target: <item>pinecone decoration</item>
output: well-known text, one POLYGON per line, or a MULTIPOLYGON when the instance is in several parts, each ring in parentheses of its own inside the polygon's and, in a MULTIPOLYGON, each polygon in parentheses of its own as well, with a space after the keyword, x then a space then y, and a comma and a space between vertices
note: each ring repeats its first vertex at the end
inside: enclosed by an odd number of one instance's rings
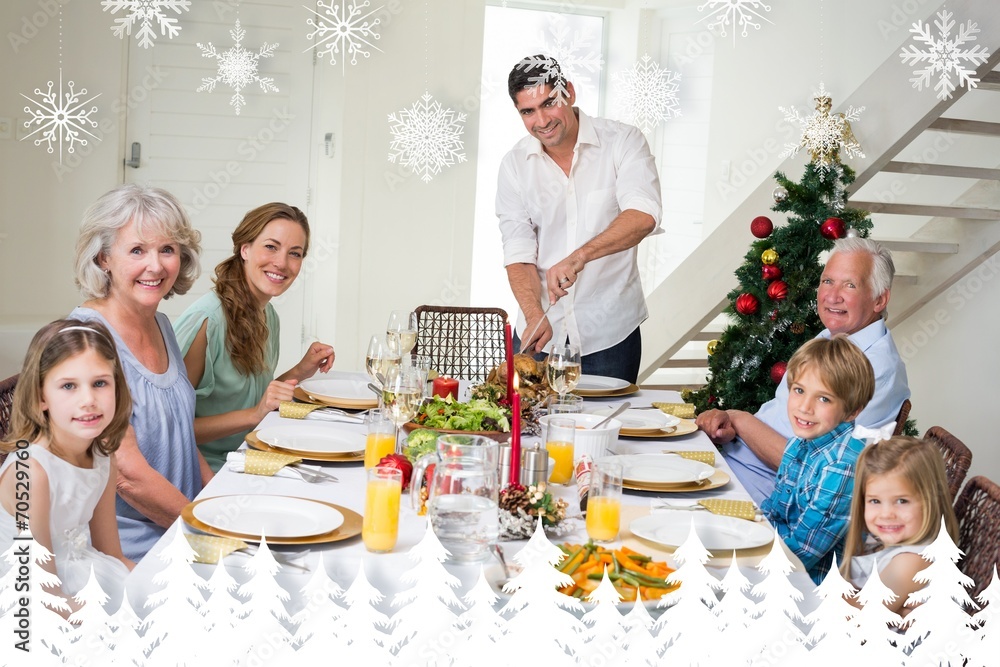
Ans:
POLYGON ((512 484, 503 489, 500 493, 499 508, 507 511, 514 515, 518 514, 518 509, 523 509, 526 513, 530 513, 531 497, 527 488, 519 484, 512 484))
POLYGON ((790 327, 791 332, 796 335, 800 335, 804 333, 805 329, 805 325, 800 322, 794 322, 790 327))

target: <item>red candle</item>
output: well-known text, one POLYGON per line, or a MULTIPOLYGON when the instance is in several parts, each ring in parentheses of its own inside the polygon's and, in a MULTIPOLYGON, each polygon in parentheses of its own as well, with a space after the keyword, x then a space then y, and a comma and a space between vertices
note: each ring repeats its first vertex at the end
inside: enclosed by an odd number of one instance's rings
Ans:
POLYGON ((505 341, 505 347, 507 374, 507 381, 506 396, 508 401, 512 400, 514 384, 514 365, 512 341, 512 331, 509 321, 505 321, 504 329, 505 341))
POLYGON ((432 395, 436 397, 445 398, 450 394, 454 400, 458 398, 459 381, 455 379, 443 377, 438 377, 433 380, 432 389, 432 395))
POLYGON ((510 484, 519 484, 520 476, 521 446, 521 402, 518 390, 519 384, 517 374, 512 372, 513 384, 512 400, 511 404, 512 414, 511 439, 510 484))

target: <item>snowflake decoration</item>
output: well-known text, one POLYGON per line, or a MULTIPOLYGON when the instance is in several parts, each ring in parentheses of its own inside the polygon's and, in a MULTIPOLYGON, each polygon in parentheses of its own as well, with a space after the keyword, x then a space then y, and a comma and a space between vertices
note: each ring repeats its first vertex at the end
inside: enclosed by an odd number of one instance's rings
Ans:
POLYGON ((759 10, 769 12, 771 7, 760 0, 707 0, 697 8, 699 12, 704 11, 708 6, 710 14, 702 18, 698 22, 710 19, 707 25, 709 30, 719 29, 720 33, 723 37, 727 37, 727 27, 732 26, 733 43, 735 44, 737 26, 742 28, 741 36, 747 37, 749 27, 760 30, 761 24, 755 21, 755 17, 771 23, 759 10))
POLYGON ((30 129, 35 125, 35 129, 22 139, 26 139, 40 132, 42 134, 33 141, 35 145, 47 144, 47 152, 51 154, 55 151, 55 145, 58 144, 61 165, 64 145, 67 153, 74 153, 76 144, 85 147, 88 143, 86 138, 81 137, 81 132, 98 140, 97 136, 86 129, 88 125, 92 128, 98 128, 98 123, 89 117, 98 111, 95 105, 88 110, 84 108, 101 94, 95 95, 84 101, 79 101, 88 94, 86 88, 75 91, 73 81, 67 82, 68 92, 63 93, 63 83, 62 70, 60 67, 58 91, 54 90, 54 81, 48 81, 46 93, 37 87, 34 91, 37 100, 22 94, 22 96, 37 107, 25 106, 24 111, 32 116, 24 122, 24 127, 30 129))
POLYGON ((549 59, 542 59, 544 76, 538 77, 538 84, 552 84, 558 101, 564 104, 568 96, 565 82, 570 81, 582 86, 597 86, 590 76, 599 73, 604 63, 599 44, 594 45, 595 37, 589 30, 573 30, 565 16, 560 14, 548 18, 549 26, 539 37, 542 52, 547 54, 560 65, 554 73, 549 59))
POLYGON ((125 10, 126 15, 116 19, 112 30, 117 37, 122 38, 126 35, 131 36, 133 27, 137 22, 140 26, 136 36, 140 47, 147 48, 153 46, 156 32, 153 26, 153 19, 157 22, 161 34, 172 38, 178 35, 181 28, 176 25, 179 19, 167 17, 164 10, 171 10, 179 15, 184 11, 190 11, 191 0, 102 0, 103 9, 115 14, 120 10, 125 10))
POLYGON ((649 55, 644 55, 641 63, 636 61, 630 69, 615 73, 613 77, 616 89, 620 96, 618 99, 619 105, 631 122, 636 125, 645 133, 649 133, 662 122, 681 115, 681 111, 677 95, 679 88, 680 74, 661 68, 658 63, 652 62, 649 55))
POLYGON ((910 79, 913 87, 922 90, 931 83, 931 77, 936 73, 939 78, 934 87, 937 91, 937 97, 942 100, 950 99, 957 85, 952 81, 952 72, 957 76, 959 86, 966 85, 969 89, 975 88, 980 79, 975 76, 975 70, 963 67, 963 60, 971 67, 983 64, 991 56, 986 48, 980 45, 964 48, 976 39, 975 35, 980 32, 976 23, 969 21, 959 27, 957 36, 951 38, 952 31, 956 24, 952 12, 943 9, 937 13, 938 19, 933 22, 938 29, 940 37, 931 36, 931 25, 916 21, 911 29, 914 41, 922 43, 927 47, 923 52, 918 45, 911 45, 901 51, 900 56, 904 64, 914 66, 925 63, 923 69, 914 70, 915 77, 910 79))
POLYGON ((370 6, 369 0, 359 3, 340 2, 331 0, 327 3, 319 0, 317 5, 324 10, 323 15, 309 7, 303 6, 317 15, 318 19, 309 18, 306 23, 314 29, 306 38, 315 42, 310 48, 317 49, 316 53, 319 58, 329 54, 331 64, 335 65, 337 56, 341 56, 342 71, 345 71, 347 55, 352 65, 356 65, 358 55, 368 58, 371 54, 369 47, 381 52, 373 42, 381 37, 374 29, 381 24, 381 19, 368 20, 372 15, 381 10, 382 6, 365 13, 365 9, 370 6))
POLYGON ((218 75, 213 78, 202 78, 202 84, 196 92, 206 91, 211 93, 220 81, 235 91, 229 103, 235 108, 236 115, 240 115, 241 109, 246 103, 241 91, 247 86, 257 81, 264 92, 279 92, 272 77, 260 77, 258 73, 259 59, 273 57, 274 51, 279 45, 265 43, 256 53, 242 47, 241 43, 246 34, 237 18, 234 29, 229 32, 235 45, 224 52, 218 52, 210 41, 207 46, 200 43, 196 44, 202 51, 202 56, 216 58, 218 62, 218 75))
POLYGON ((456 162, 466 162, 466 156, 461 151, 464 146, 461 137, 467 115, 442 106, 427 92, 409 108, 401 110, 396 114, 389 114, 388 118, 393 139, 390 145, 389 162, 401 164, 419 174, 424 182, 428 182, 445 167, 451 166, 456 162))
POLYGON ((814 163, 821 172, 829 171, 838 161, 841 152, 852 158, 865 156, 851 129, 850 122, 858 120, 865 107, 849 107, 846 113, 829 114, 833 103, 822 82, 819 91, 814 97, 816 104, 816 112, 807 117, 802 117, 794 106, 789 109, 778 107, 784 114, 785 120, 797 123, 802 127, 802 136, 799 144, 787 144, 780 157, 787 157, 795 155, 801 147, 808 150, 814 163))

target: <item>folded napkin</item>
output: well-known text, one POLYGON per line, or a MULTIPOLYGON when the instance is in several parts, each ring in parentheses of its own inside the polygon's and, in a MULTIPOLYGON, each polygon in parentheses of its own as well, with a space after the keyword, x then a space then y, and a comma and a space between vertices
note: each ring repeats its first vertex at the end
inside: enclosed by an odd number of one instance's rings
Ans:
POLYGON ((702 451, 686 450, 682 451, 678 450, 663 450, 663 453, 668 454, 675 454, 687 459, 702 462, 714 467, 715 464, 715 451, 702 451))
POLYGON ((206 535, 185 534, 187 541, 196 554, 195 562, 210 564, 214 564, 232 552, 247 548, 248 544, 240 539, 228 538, 206 535))
POLYGON ((251 449, 243 451, 231 452, 226 456, 229 469, 235 472, 269 476, 273 476, 286 465, 301 462, 302 458, 291 455, 272 452, 267 452, 251 449))
POLYGON ((683 419, 691 419, 695 418, 694 404, 682 403, 653 402, 652 405, 667 414, 670 414, 683 419))
POLYGON ((301 419, 315 419, 327 421, 336 421, 359 424, 364 422, 364 416, 337 412, 326 411, 327 406, 319 404, 297 402, 293 401, 282 401, 279 405, 279 415, 284 418, 301 419))
POLYGON ((721 499, 702 499, 697 503, 712 513, 716 514, 744 519, 751 521, 756 520, 758 513, 756 507, 752 501, 721 499))

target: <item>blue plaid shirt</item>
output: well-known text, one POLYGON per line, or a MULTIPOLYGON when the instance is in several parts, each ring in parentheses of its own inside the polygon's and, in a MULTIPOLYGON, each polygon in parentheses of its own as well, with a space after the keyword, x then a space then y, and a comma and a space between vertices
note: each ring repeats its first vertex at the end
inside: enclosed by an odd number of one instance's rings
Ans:
POLYGON ((815 582, 819 583, 830 567, 834 551, 841 552, 848 524, 853 487, 856 461, 865 445, 865 441, 852 438, 854 422, 843 422, 827 434, 812 440, 793 438, 788 442, 777 473, 775 491, 761 505, 762 512, 775 528, 790 550, 798 556, 815 582))

